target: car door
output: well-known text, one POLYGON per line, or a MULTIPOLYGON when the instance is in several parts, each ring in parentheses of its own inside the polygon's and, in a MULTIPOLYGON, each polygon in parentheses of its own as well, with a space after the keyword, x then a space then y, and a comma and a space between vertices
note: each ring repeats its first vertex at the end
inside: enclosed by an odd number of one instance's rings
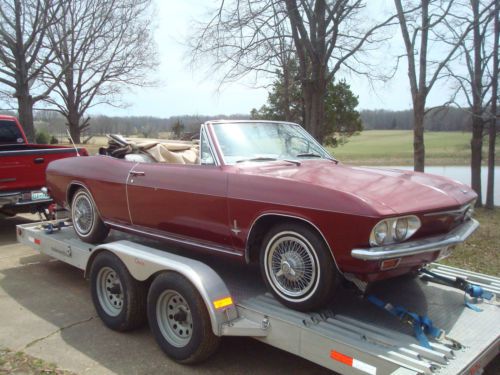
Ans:
POLYGON ((214 161, 210 161, 206 164, 199 164, 139 163, 131 170, 127 183, 128 204, 133 225, 162 232, 166 235, 180 236, 214 244, 231 247, 231 234, 229 226, 227 202, 227 175, 214 161))

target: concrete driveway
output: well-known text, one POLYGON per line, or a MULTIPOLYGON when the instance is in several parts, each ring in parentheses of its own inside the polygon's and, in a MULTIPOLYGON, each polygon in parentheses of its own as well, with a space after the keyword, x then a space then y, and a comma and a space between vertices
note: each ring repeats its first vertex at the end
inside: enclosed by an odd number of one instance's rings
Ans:
POLYGON ((186 374, 226 374, 230 373, 241 374, 253 373, 266 374, 288 373, 327 374, 328 371, 307 361, 251 339, 239 338, 224 338, 217 354, 202 365, 191 367, 180 365, 170 360, 160 351, 147 327, 131 333, 117 333, 106 328, 96 316, 91 300, 88 285, 81 271, 37 253, 33 250, 16 242, 15 225, 28 222, 29 218, 0 219, 0 348, 8 348, 15 351, 23 351, 31 355, 56 364, 61 368, 81 374, 155 374, 159 373, 186 374))

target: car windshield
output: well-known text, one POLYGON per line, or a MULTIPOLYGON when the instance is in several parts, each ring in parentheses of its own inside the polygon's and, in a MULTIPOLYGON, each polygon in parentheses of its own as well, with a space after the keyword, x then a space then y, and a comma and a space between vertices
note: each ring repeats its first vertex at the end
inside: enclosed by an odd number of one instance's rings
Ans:
POLYGON ((330 155, 322 148, 320 144, 299 125, 289 123, 269 122, 237 122, 233 123, 215 123, 213 128, 223 155, 225 164, 233 164, 252 161, 257 162, 262 161, 285 160, 291 160, 298 161, 306 159, 331 159, 330 155))

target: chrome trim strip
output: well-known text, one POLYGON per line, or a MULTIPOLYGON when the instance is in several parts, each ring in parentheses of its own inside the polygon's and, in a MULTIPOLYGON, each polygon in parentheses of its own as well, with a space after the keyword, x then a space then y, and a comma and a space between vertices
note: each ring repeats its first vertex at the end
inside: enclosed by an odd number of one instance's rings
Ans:
POLYGON ((265 216, 279 216, 291 218, 299 220, 307 223, 314 227, 319 234, 320 234, 323 239, 329 250, 336 267, 340 274, 344 275, 343 274, 339 267, 332 250, 326 238, 316 225, 307 219, 300 217, 286 214, 276 213, 267 213, 259 215, 253 222, 247 234, 245 246, 245 261, 250 264, 249 247, 248 249, 249 238, 254 226, 259 219, 265 216))
POLYGON ((357 259, 373 261, 413 255, 436 251, 440 250, 444 248, 462 243, 479 227, 479 221, 472 219, 453 229, 449 234, 430 237, 418 240, 385 246, 362 249, 353 249, 351 252, 352 257, 357 259))
POLYGON ((131 176, 130 172, 140 163, 137 163, 133 165, 129 171, 126 176, 125 183, 125 188, 126 202, 129 216, 129 220, 132 225, 133 225, 133 221, 130 208, 129 198, 128 193, 128 188, 129 184, 128 182, 130 178, 131 180, 131 176))
POLYGON ((450 215, 458 216, 461 215, 470 208, 471 204, 472 203, 469 203, 457 209, 453 210, 449 210, 445 211, 435 212, 424 214, 425 217, 435 216, 450 215))
POLYGON ((212 246, 201 244, 193 240, 189 240, 181 239, 167 235, 159 234, 138 229, 133 227, 115 223, 111 221, 106 220, 103 222, 111 227, 116 227, 121 228, 127 231, 130 231, 151 237, 154 237, 170 241, 180 243, 194 247, 203 248, 214 251, 225 253, 229 255, 237 256, 241 257, 243 254, 219 248, 212 246))

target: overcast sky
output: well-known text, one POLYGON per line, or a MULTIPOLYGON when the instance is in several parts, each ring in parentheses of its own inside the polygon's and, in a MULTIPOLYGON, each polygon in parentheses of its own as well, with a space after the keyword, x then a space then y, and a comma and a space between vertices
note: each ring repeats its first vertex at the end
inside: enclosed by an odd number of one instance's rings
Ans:
MULTIPOLYGON (((157 87, 136 89, 125 94, 123 98, 129 105, 125 110, 103 106, 93 108, 90 112, 97 114, 135 116, 136 115, 149 115, 159 117, 166 117, 185 114, 194 115, 242 114, 249 113, 252 108, 257 108, 264 104, 267 98, 267 90, 251 88, 248 81, 228 84, 219 89, 219 80, 197 69, 193 70, 188 64, 187 50, 184 44, 191 31, 193 19, 205 19, 210 6, 214 7, 220 2, 216 0, 196 0, 168 1, 156 0, 155 5, 156 20, 155 37, 159 53, 160 66, 154 76, 160 82, 157 87)), ((359 96, 359 109, 407 109, 411 107, 406 61, 402 60, 394 79, 387 83, 378 83, 374 88, 363 78, 345 76, 353 92, 359 96)), ((386 48, 381 49, 380 54, 387 61, 392 61, 390 57, 402 54, 402 45, 398 29, 394 28, 391 33, 395 36, 386 48)), ((428 106, 441 104, 443 100, 443 89, 435 87, 429 98, 428 106)), ((375 7, 374 13, 381 12, 383 2, 387 8, 393 6, 393 0, 378 0, 369 4, 375 7)), ((258 83, 265 84, 264 79, 258 83)))

